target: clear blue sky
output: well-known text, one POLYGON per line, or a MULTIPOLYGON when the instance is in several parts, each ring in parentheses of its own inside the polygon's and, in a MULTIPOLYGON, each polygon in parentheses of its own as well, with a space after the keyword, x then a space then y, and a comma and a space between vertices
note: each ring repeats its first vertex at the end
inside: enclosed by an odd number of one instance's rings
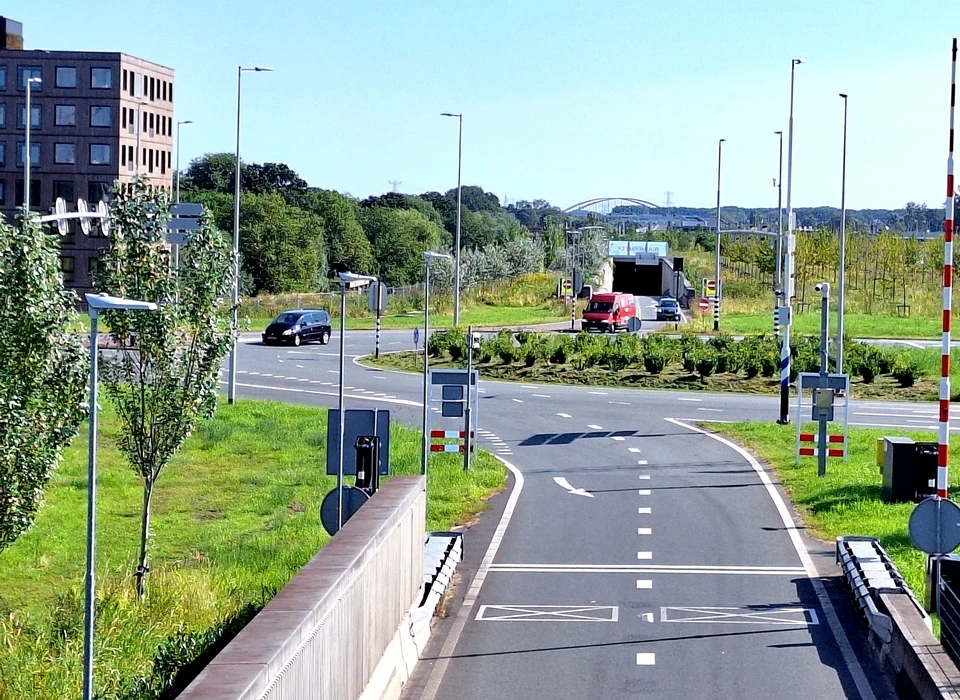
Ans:
POLYGON ((127 0, 7 0, 1 12, 23 23, 27 48, 123 51, 176 69, 176 117, 197 122, 183 129, 182 159, 234 148, 237 64, 272 66, 274 74, 245 74, 242 155, 249 162, 287 162, 311 184, 364 196, 390 190, 389 180, 402 180, 401 191, 445 190, 456 183, 456 121, 439 117, 440 111, 464 112, 464 184, 478 184, 504 198, 543 198, 563 206, 594 196, 631 196, 662 203, 669 189, 677 206, 710 206, 715 202, 717 138, 724 137, 723 202, 747 206, 776 206, 777 129, 787 130, 790 58, 806 59, 797 71, 794 179, 794 206, 839 205, 843 91, 850 94, 847 203, 852 208, 902 206, 907 200, 942 206, 945 184, 951 32, 960 32, 960 12, 953 3, 928 0, 807 0, 789 3, 778 0, 620 0, 417 0, 372 2, 367 0, 165 0, 147 5, 127 0))

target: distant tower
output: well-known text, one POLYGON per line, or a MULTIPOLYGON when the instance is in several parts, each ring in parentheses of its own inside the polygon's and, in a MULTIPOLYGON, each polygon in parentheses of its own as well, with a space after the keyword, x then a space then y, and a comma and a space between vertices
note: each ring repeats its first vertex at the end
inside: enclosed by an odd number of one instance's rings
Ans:
POLYGON ((665 201, 664 206, 669 207, 673 206, 672 197, 673 193, 672 191, 668 191, 664 193, 665 195, 665 201))
POLYGON ((402 184, 402 181, 394 180, 388 180, 388 183, 392 185, 392 192, 397 193, 399 185, 402 184))

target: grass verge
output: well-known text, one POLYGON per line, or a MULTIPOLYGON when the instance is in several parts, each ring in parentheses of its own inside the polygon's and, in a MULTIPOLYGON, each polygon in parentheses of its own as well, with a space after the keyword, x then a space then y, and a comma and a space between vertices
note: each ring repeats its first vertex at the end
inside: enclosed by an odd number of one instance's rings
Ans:
MULTIPOLYGON (((102 415, 99 449, 97 574, 98 578, 96 676, 99 698, 174 697, 147 693, 155 660, 167 676, 216 643, 221 635, 233 633, 330 539, 318 522, 319 502, 336 480, 325 475, 326 410, 265 401, 242 401, 222 408, 188 440, 161 477, 154 499, 152 556, 147 598, 142 604, 135 599, 132 582, 139 524, 140 483, 117 450, 118 424, 108 405, 102 415)), ((33 528, 0 556, 0 700, 79 697, 82 655, 82 583, 85 551, 86 439, 76 438, 48 489, 46 502, 33 528)), ((487 496, 503 485, 504 469, 490 454, 480 453, 470 474, 464 474, 458 454, 433 456, 428 493, 428 529, 445 529, 476 516, 487 496)), ((394 425, 392 439, 392 469, 395 474, 419 474, 420 432, 394 425)))
MULTIPOLYGON (((887 504, 881 501, 881 476, 875 461, 877 437, 898 435, 907 436, 919 441, 935 441, 936 436, 928 432, 850 428, 849 458, 845 461, 834 459, 828 461, 827 476, 818 478, 815 458, 803 458, 797 466, 794 455, 795 435, 793 426, 755 423, 711 424, 709 428, 746 446, 770 465, 795 505, 809 534, 820 539, 831 540, 840 535, 856 535, 878 538, 913 590, 922 594, 924 574, 924 554, 912 546, 907 530, 907 521, 914 503, 887 504)), ((954 470, 950 485, 955 489, 960 483, 954 470)), ((956 439, 951 442, 951 455, 956 456, 958 444, 956 439)))
MULTIPOLYGON (((844 318, 845 334, 854 338, 929 339, 939 339, 941 328, 941 319, 937 317, 903 317, 881 314, 846 313, 844 318)), ((772 332, 772 308, 761 313, 753 313, 741 314, 734 312, 726 314, 721 318, 721 326, 724 332, 736 334, 759 334, 772 332)), ((793 328, 795 332, 806 334, 820 334, 820 319, 819 312, 808 312, 794 315, 793 328)), ((712 318, 707 314, 700 314, 689 328, 698 332, 712 332, 712 318)), ((836 325, 835 312, 831 312, 831 334, 835 333, 836 325)))

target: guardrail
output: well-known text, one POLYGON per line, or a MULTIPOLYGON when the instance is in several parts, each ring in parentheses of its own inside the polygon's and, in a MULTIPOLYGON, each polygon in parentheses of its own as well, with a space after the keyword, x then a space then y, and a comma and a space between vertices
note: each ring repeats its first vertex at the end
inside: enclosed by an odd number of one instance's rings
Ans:
POLYGON ((393 477, 344 526, 342 530, 266 605, 262 611, 224 648, 179 697, 183 700, 273 700, 314 697, 326 700, 354 700, 360 697, 408 610, 416 603, 422 580, 426 499, 423 477, 393 477))

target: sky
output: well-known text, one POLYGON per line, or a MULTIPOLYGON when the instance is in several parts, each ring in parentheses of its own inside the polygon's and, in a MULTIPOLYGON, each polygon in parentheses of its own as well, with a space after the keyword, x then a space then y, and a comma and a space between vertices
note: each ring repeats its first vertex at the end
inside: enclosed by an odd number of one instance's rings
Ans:
POLYGON ((805 60, 796 70, 792 199, 795 206, 840 206, 844 92, 849 95, 846 202, 849 208, 899 208, 909 201, 943 206, 947 161, 951 39, 960 29, 960 5, 929 0, 727 0, 482 0, 273 0, 161 0, 147 4, 122 0, 6 0, 0 13, 23 23, 26 49, 119 51, 175 68, 176 119, 195 122, 182 128, 181 164, 208 152, 235 151, 237 66, 270 66, 275 72, 243 74, 241 155, 247 162, 284 162, 311 184, 363 197, 392 190, 391 179, 405 192, 445 191, 457 184, 457 120, 441 117, 440 112, 463 112, 463 183, 478 185, 509 201, 541 198, 563 207, 594 197, 632 197, 663 205, 668 191, 675 206, 714 207, 717 193, 717 142, 724 137, 721 194, 724 205, 776 207, 779 146, 776 130, 784 130, 783 197, 787 197, 787 143, 791 58, 805 60))

